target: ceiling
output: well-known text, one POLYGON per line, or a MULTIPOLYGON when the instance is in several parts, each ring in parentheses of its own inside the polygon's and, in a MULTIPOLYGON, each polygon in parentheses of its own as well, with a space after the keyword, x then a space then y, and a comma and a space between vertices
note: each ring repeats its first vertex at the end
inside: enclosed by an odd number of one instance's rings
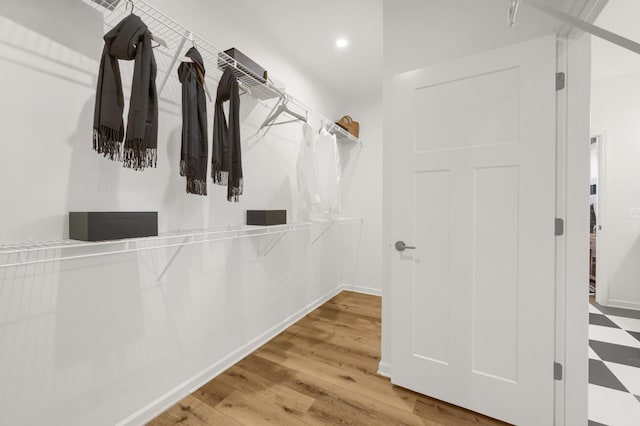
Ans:
MULTIPOLYGON (((251 35, 260 34, 265 43, 274 44, 283 55, 333 95, 346 99, 382 93, 384 71, 400 72, 467 54, 473 50, 492 48, 563 30, 562 24, 522 5, 519 11, 515 30, 507 27, 507 0, 281 0, 273 1, 235 0, 216 7, 217 12, 232 16, 242 16, 242 25, 247 26, 251 35), (336 48, 335 42, 338 37, 346 37, 350 43, 345 49, 336 48)), ((587 6, 605 0, 525 0, 538 2, 578 15, 587 6)), ((180 20, 201 0, 192 0, 187 8, 183 3, 166 0, 153 0, 180 20)), ((208 16, 190 16, 189 21, 194 23, 194 30, 201 27, 210 29, 213 39, 224 40, 224 34, 214 34, 208 16)), ((613 0, 613 4, 622 1, 637 2, 637 0, 613 0)))
MULTIPOLYGON (((640 55, 593 36, 592 43, 592 78, 596 80, 631 73, 640 72, 640 55)), ((611 0, 595 22, 598 26, 640 43, 640 25, 638 25, 638 17, 640 17, 640 2, 636 0, 611 0)))
POLYGON ((362 96, 382 90, 382 62, 383 58, 382 17, 382 0, 280 0, 274 1, 234 0, 234 7, 242 9, 243 14, 250 17, 257 30, 276 42, 282 52, 315 80, 332 92, 341 94, 343 98, 362 96), (335 42, 338 37, 346 37, 349 41, 349 46, 344 49, 337 48, 335 42))
MULTIPOLYGON (((518 13, 516 27, 510 30, 507 25, 507 0, 279 0, 275 1, 235 0, 234 5, 243 15, 249 17, 256 29, 278 45, 284 55, 296 62, 298 66, 331 92, 341 94, 343 98, 356 97, 382 91, 383 68, 394 72, 400 72, 463 55, 483 47, 492 48, 555 32, 560 33, 567 28, 563 24, 522 4, 518 13), (334 45, 337 37, 346 37, 350 43, 346 49, 339 49, 334 45), (383 45, 385 49, 383 67, 383 45)), ((526 0, 536 2, 584 17, 584 10, 604 0, 526 0)), ((633 2, 638 0, 614 0, 633 2)))
MULTIPOLYGON (((426 66, 455 58, 553 33, 564 33, 567 29, 562 23, 529 7, 524 3, 519 7, 515 28, 509 28, 507 22, 508 0, 394 0, 385 2, 384 15, 384 32, 385 36, 384 57, 385 71, 394 74, 426 66)), ((593 0, 526 0, 558 9, 576 16, 585 17, 585 10, 590 10, 597 1, 593 0)))

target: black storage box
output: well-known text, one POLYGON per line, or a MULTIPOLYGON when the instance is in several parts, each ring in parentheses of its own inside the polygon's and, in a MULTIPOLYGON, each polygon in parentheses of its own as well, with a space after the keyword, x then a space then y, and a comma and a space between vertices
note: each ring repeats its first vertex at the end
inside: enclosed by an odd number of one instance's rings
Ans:
MULTIPOLYGON (((239 69, 253 77, 261 83, 265 83, 267 76, 265 69, 247 56, 235 48, 230 48, 232 49, 225 50, 224 53, 237 61, 239 69)), ((229 59, 224 56, 221 53, 218 58, 218 68, 224 71, 229 66, 233 66, 233 64, 229 64, 229 59)), ((236 77, 241 77, 241 73, 237 73, 236 77)))
POLYGON ((69 212, 69 239, 85 241, 100 241, 142 237, 158 236, 158 212, 69 212))
POLYGON ((263 226, 274 225, 286 224, 286 210, 247 210, 247 225, 259 225, 263 226))

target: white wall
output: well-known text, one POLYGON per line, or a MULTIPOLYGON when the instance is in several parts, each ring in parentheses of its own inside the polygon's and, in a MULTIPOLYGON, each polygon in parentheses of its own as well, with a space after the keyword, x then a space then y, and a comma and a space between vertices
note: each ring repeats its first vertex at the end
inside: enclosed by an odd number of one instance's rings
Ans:
MULTIPOLYGON (((91 130, 98 63, 102 47, 102 15, 80 1, 60 0, 45 2, 13 0, 3 6, 0 52, 3 77, 0 86, 5 101, 0 106, 4 137, 15 142, 0 146, 0 164, 3 181, 13 183, 3 191, 3 202, 8 208, 0 210, 0 239, 3 243, 67 238, 67 211, 106 210, 158 210, 161 231, 243 223, 246 208, 286 208, 296 220, 295 162, 301 132, 298 124, 274 128, 266 139, 258 140, 253 136, 268 110, 250 98, 243 97, 241 104, 245 193, 240 204, 229 204, 225 198, 225 189, 209 184, 209 197, 188 196, 184 191, 184 180, 178 177, 181 116, 179 108, 179 84, 173 75, 160 103, 158 168, 135 173, 103 158, 91 151, 91 130), (77 21, 90 30, 79 35, 73 24, 77 21)), ((337 115, 338 98, 321 86, 316 85, 278 54, 278 49, 249 31, 250 24, 234 14, 233 7, 219 1, 205 4, 155 0, 150 2, 182 22, 203 37, 223 48, 234 46, 254 57, 288 86, 289 91, 318 112, 332 117, 337 115)), ((213 106, 209 104, 209 117, 213 117, 213 106)))
MULTIPOLYGON (((355 267, 360 224, 337 224, 312 245, 326 225, 287 234, 266 257, 261 254, 276 236, 271 236, 187 246, 171 261, 175 248, 0 269, 0 424, 139 424, 219 372, 295 318, 339 290, 343 282, 358 283, 355 267)), ((299 219, 295 167, 301 134, 299 125, 278 126, 261 140, 252 136, 269 110, 244 95, 241 104, 245 193, 237 205, 226 201, 226 188, 209 185, 209 197, 186 195, 184 179, 178 176, 181 116, 175 75, 160 99, 158 168, 135 173, 101 157, 91 150, 92 118, 102 33, 102 15, 79 0, 4 0, 0 9, 0 123, 4 140, 0 147, 0 244, 29 241, 66 239, 68 210, 159 210, 160 231, 213 227, 243 223, 246 208, 287 208, 290 222, 299 219)), ((343 111, 338 96, 312 80, 279 53, 278 45, 252 31, 253 26, 235 11, 232 2, 154 0, 149 2, 221 48, 236 47, 253 57, 287 85, 287 90, 319 113, 333 118, 343 111)), ((353 167, 358 155, 342 162, 345 168, 353 167)), ((357 207, 349 206, 349 214, 359 216, 357 207)), ((60 254, 50 249, 47 256, 60 254)))
POLYGON ((347 158, 356 160, 347 162, 344 172, 343 191, 344 200, 342 213, 346 216, 358 216, 363 218, 362 236, 358 260, 357 281, 351 284, 358 290, 378 294, 382 293, 382 188, 383 184, 382 163, 382 103, 381 92, 356 101, 349 102, 345 106, 344 111, 360 122, 360 137, 363 143, 362 147, 350 142, 340 144, 341 158, 347 158))
MULTIPOLYGON (((142 424, 246 355, 311 309, 339 291, 341 281, 353 282, 353 255, 360 224, 336 225, 312 246, 322 227, 288 233, 267 255, 263 254, 277 235, 189 245, 181 249, 168 248, 60 262, 44 263, 0 270, 0 425, 83 425, 142 424)), ((27 259, 43 258, 44 253, 33 253, 27 259)), ((49 250, 45 255, 54 256, 60 251, 49 250)))
MULTIPOLYGON (((630 74, 595 80, 592 84, 591 122, 592 134, 604 134, 604 166, 605 174, 601 178, 599 192, 602 197, 599 201, 600 222, 603 228, 598 237, 598 252, 605 254, 606 282, 598 282, 598 301, 602 304, 636 309, 640 309, 640 220, 629 218, 629 209, 640 207, 640 129, 638 118, 640 114, 640 73, 630 74)), ((594 55, 594 61, 599 60, 594 55)))

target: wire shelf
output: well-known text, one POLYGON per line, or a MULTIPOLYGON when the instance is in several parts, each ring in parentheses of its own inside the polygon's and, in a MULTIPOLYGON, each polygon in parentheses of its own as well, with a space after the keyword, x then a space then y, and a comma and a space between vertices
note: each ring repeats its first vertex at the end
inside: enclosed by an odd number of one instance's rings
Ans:
POLYGON ((307 106, 281 89, 275 86, 272 82, 254 74, 250 69, 187 28, 142 0, 131 2, 127 0, 82 0, 84 2, 102 13, 104 17, 105 32, 117 25, 122 19, 132 12, 131 4, 133 3, 133 13, 141 17, 148 27, 151 33, 160 38, 167 43, 168 48, 158 48, 154 49, 158 70, 157 78, 158 86, 158 92, 171 102, 176 103, 181 97, 181 88, 177 76, 177 69, 180 63, 180 57, 186 53, 186 47, 193 45, 200 51, 206 66, 206 82, 213 96, 212 88, 216 87, 223 70, 231 66, 236 77, 241 84, 250 90, 252 96, 263 101, 275 98, 286 98, 300 108, 329 126, 328 130, 339 138, 359 143, 359 140, 326 118, 316 114, 307 106))
MULTIPOLYGON (((159 93, 166 91, 180 99, 180 86, 177 78, 170 78, 177 75, 177 69, 180 63, 179 58, 186 52, 186 48, 195 45, 200 52, 206 65, 207 86, 215 87, 223 70, 228 67, 232 67, 237 79, 246 87, 250 88, 252 96, 262 100, 270 99, 283 96, 283 92, 276 88, 268 81, 264 81, 239 62, 214 46, 207 41, 176 21, 162 13, 142 0, 136 0, 133 4, 133 13, 141 17, 151 33, 166 42, 168 47, 154 49, 158 70, 157 80, 159 93)), ((87 4, 101 12, 104 17, 105 32, 114 27, 132 11, 131 2, 123 0, 82 0, 87 4)))
POLYGON ((363 218, 335 218, 328 220, 318 220, 288 224, 267 226, 239 225, 206 229, 168 232, 158 236, 94 242, 71 240, 28 242, 17 244, 0 245, 0 269, 63 261, 170 248, 182 248, 189 245, 253 238, 263 236, 273 235, 277 237, 261 255, 266 256, 287 233, 307 230, 311 230, 321 224, 327 224, 320 234, 313 239, 312 246, 332 227, 337 224, 342 225, 358 223, 362 226, 363 218))
POLYGON ((189 245, 231 240, 243 239, 312 229, 315 225, 311 222, 302 222, 292 224, 268 226, 254 226, 248 225, 198 230, 169 232, 160 236, 95 242, 88 242, 73 240, 34 242, 0 246, 0 269, 21 266, 43 263, 87 258, 176 247, 179 248, 189 245))

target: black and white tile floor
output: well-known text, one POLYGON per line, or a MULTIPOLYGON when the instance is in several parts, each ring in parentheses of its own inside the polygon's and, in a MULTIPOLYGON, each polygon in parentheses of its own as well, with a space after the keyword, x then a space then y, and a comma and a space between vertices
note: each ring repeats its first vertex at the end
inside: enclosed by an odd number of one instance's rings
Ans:
POLYGON ((612 308, 590 304, 589 311, 589 426, 640 426, 640 311, 612 308))

